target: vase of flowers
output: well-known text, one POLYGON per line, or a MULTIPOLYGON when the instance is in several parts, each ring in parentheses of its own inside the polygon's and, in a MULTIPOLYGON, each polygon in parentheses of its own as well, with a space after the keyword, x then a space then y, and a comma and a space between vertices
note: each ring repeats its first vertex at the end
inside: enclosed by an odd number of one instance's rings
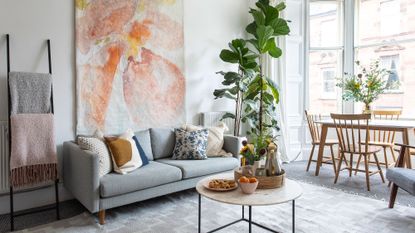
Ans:
POLYGON ((390 74, 391 72, 387 70, 380 67, 378 59, 370 64, 369 67, 363 67, 358 60, 356 64, 360 72, 356 75, 352 75, 345 73, 346 76, 342 79, 340 79, 337 86, 343 89, 343 93, 342 98, 347 101, 363 102, 364 106, 363 113, 371 113, 371 104, 383 94, 387 87, 386 76, 390 74))

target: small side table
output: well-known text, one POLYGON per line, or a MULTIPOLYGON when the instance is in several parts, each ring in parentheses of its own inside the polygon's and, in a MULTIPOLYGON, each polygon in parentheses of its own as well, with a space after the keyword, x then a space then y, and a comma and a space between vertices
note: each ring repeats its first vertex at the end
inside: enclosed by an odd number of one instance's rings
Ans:
POLYGON ((278 231, 271 229, 252 220, 252 206, 263 206, 280 204, 292 201, 292 232, 295 233, 295 200, 301 196, 303 192, 302 188, 297 182, 287 179, 286 178, 285 183, 281 188, 273 189, 258 189, 252 194, 244 194, 239 188, 235 190, 226 192, 217 192, 206 189, 203 184, 207 183, 212 179, 233 179, 233 173, 224 173, 208 177, 203 179, 197 183, 196 188, 199 194, 198 209, 198 232, 201 233, 201 206, 202 196, 218 202, 242 206, 241 218, 212 230, 208 231, 208 233, 215 232, 242 221, 249 223, 249 233, 252 233, 252 224, 272 232, 277 233, 278 231), (248 220, 245 216, 245 206, 248 206, 248 220))

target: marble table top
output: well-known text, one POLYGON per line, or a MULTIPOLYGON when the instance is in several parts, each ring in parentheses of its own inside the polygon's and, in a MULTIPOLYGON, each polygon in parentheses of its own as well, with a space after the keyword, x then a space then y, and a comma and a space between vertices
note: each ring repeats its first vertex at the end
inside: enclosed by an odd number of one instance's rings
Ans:
POLYGON ((285 183, 282 187, 274 189, 258 189, 252 194, 244 194, 239 187, 235 190, 224 192, 219 192, 213 191, 206 189, 202 184, 207 183, 212 179, 233 179, 233 173, 223 173, 217 175, 211 176, 203 179, 197 183, 196 188, 199 194, 210 199, 220 202, 224 203, 237 205, 256 206, 260 206, 280 204, 294 200, 298 198, 303 194, 303 190, 299 183, 295 181, 289 179, 285 179, 285 183))

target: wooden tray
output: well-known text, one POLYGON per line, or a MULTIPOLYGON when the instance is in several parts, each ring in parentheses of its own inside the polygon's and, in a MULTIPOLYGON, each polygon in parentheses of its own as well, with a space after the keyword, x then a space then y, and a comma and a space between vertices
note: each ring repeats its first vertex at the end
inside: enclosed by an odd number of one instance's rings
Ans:
MULTIPOLYGON (((257 189, 270 189, 277 188, 281 187, 284 183, 285 177, 285 172, 286 171, 282 170, 283 171, 282 175, 276 176, 253 176, 247 175, 245 176, 249 178, 253 177, 257 178, 259 183, 257 189)), ((236 181, 242 176, 242 173, 241 168, 236 168, 234 171, 234 177, 236 181)))

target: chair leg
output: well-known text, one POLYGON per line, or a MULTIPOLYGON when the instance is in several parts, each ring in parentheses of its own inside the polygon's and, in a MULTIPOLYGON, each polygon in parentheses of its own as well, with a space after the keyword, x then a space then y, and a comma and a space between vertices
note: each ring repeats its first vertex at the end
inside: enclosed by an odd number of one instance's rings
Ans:
POLYGON ((335 177, 334 184, 336 184, 339 176, 339 171, 340 173, 342 161, 344 157, 344 153, 341 153, 340 158, 338 165, 337 171, 335 177))
POLYGON ((392 147, 389 147, 390 150, 392 155, 393 161, 396 162, 396 156, 394 151, 392 147))
POLYGON ((370 191, 370 187, 369 172, 369 168, 367 155, 363 155, 364 159, 365 169, 366 178, 367 190, 370 191))
POLYGON ((105 210, 99 210, 98 214, 99 218, 99 223, 100 225, 104 225, 105 223, 105 210))
POLYGON ((395 184, 392 185, 392 186, 390 198, 389 204, 389 208, 393 208, 394 206, 394 205, 396 198, 398 190, 398 186, 395 184))
POLYGON ((388 157, 387 159, 388 155, 387 157, 386 147, 383 147, 384 155, 385 166, 388 170, 389 165, 388 162, 388 157))
MULTIPOLYGON (((357 162, 356 169, 357 169, 358 169, 359 169, 362 155, 360 154, 358 159, 357 162)), ((356 170, 355 172, 355 174, 356 176, 358 171, 356 170)))
POLYGON ((377 167, 379 171, 379 173, 381 177, 383 183, 385 183, 385 178, 384 180, 383 172, 379 163, 378 157, 377 156, 375 152, 374 156, 377 167))
POLYGON ((333 145, 330 145, 331 156, 333 165, 334 173, 336 173, 336 166, 334 153, 333 149, 333 145))
POLYGON ((314 145, 313 143, 312 148, 309 158, 306 170, 308 173, 312 159, 314 153, 315 147, 315 143, 314 145))
POLYGON ((354 154, 352 152, 350 155, 350 164, 349 168, 350 166, 349 173, 349 177, 353 176, 352 175, 353 165, 353 158, 354 154))

